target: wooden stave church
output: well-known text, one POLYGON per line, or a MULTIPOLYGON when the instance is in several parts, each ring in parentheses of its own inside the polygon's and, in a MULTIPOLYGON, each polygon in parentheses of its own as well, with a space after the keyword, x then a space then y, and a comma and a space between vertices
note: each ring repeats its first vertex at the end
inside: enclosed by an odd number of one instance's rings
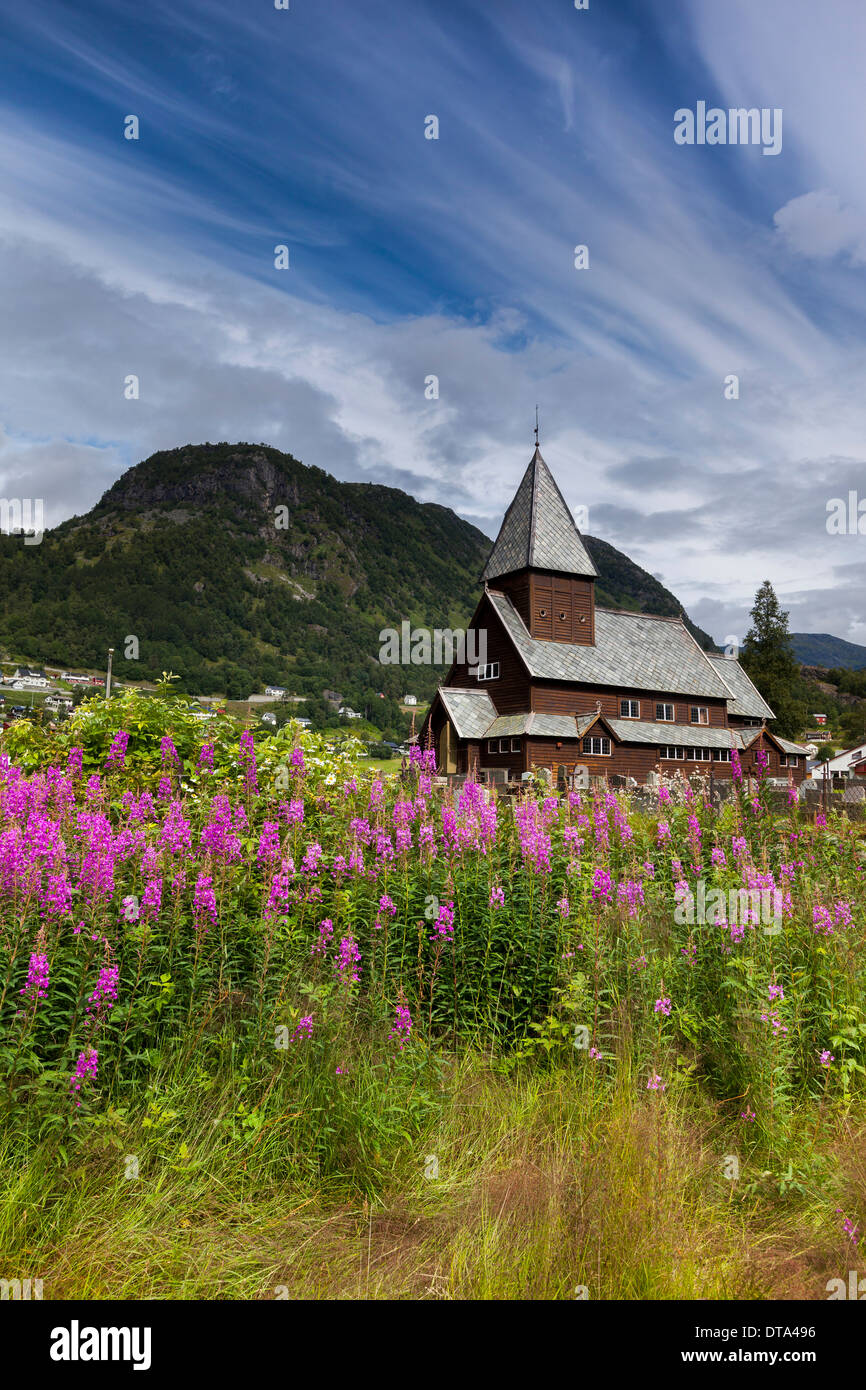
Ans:
POLYGON ((485 588, 468 629, 487 632, 485 670, 457 661, 435 694, 420 734, 420 745, 435 747, 440 773, 512 780, 546 767, 554 780, 585 767, 590 777, 622 776, 642 786, 651 773, 731 776, 731 748, 736 748, 746 776, 757 770, 759 751, 767 755, 767 777, 798 786, 806 774, 806 749, 767 730, 773 713, 736 659, 704 652, 681 620, 596 607, 594 587, 597 574, 571 513, 537 446, 505 517, 481 577, 485 588))

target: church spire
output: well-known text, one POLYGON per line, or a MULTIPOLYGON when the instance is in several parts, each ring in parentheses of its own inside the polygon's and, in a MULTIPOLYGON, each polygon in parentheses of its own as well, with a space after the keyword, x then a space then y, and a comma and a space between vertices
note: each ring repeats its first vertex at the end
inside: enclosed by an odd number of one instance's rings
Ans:
POLYGON ((527 569, 553 571, 589 578, 596 577, 596 572, 570 511, 540 451, 536 436, 535 450, 513 500, 507 511, 482 576, 485 584, 498 577, 527 569))

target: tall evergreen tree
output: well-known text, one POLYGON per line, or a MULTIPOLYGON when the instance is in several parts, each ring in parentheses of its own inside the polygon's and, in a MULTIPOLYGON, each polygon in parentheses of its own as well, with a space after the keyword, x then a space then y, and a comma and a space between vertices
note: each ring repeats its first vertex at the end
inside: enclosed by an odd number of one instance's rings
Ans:
POLYGON ((773 731, 785 737, 796 738, 804 717, 804 707, 797 695, 800 678, 799 668, 791 646, 788 622, 790 613, 781 610, 776 594, 769 580, 765 580, 757 591, 751 613, 752 625, 746 636, 741 653, 742 665, 776 716, 769 724, 773 731))

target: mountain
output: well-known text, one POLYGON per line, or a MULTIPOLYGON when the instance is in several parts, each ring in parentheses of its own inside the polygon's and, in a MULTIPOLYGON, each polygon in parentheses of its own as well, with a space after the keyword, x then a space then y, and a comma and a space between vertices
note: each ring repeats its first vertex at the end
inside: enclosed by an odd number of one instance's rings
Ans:
POLYGON ((834 669, 849 669, 853 670, 866 669, 866 646, 858 645, 825 633, 793 633, 791 637, 791 643, 796 659, 803 665, 834 669))
MULTIPOLYGON (((464 628, 479 596, 481 572, 492 541, 446 507, 419 502, 399 490, 368 483, 344 483, 268 446, 223 443, 189 446, 157 453, 125 472, 86 516, 72 518, 44 535, 41 545, 24 546, 20 536, 0 536, 0 639, 6 656, 62 666, 101 668, 109 645, 115 647, 114 670, 121 680, 155 679, 167 669, 180 674, 186 691, 240 698, 268 683, 319 698, 324 688, 336 688, 348 702, 362 708, 382 691, 396 701, 406 690, 428 698, 442 672, 436 668, 379 665, 380 629, 401 625, 464 628)), ((656 580, 605 541, 584 538, 598 572, 599 603, 667 615, 684 612, 675 598, 656 580)), ((713 646, 707 634, 690 627, 703 646, 713 646)))

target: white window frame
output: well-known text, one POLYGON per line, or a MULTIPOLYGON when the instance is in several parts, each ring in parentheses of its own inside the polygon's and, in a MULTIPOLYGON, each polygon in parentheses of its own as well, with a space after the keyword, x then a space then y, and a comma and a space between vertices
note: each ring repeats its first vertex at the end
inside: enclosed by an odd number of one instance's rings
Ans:
POLYGON ((620 698, 620 718, 633 719, 639 719, 640 715, 640 702, 635 700, 625 699, 620 698), (627 707, 628 712, 624 712, 623 706, 627 707), (634 709, 634 713, 630 712, 634 709))
POLYGON ((582 743, 582 753, 592 756, 611 756, 611 740, 603 736, 594 736, 588 735, 583 738, 582 743), (596 751, 592 745, 596 743, 602 746, 596 751), (588 749, 586 744, 590 744, 588 749))
POLYGON ((477 671, 477 679, 479 682, 500 679, 500 663, 498 662, 490 662, 483 665, 479 664, 477 671))
POLYGON ((666 702, 657 702, 655 708, 656 718, 656 722, 675 722, 676 710, 674 704, 666 702), (670 709, 671 713, 669 718, 663 712, 670 709), (662 713, 658 714, 661 709, 662 713))
POLYGON ((709 712, 708 707, 690 706, 690 722, 694 724, 705 725, 709 725, 709 712))
POLYGON ((729 763, 731 762, 731 750, 727 748, 717 748, 713 750, 713 761, 729 763))
POLYGON ((510 752, 517 753, 521 751, 521 741, 519 736, 512 736, 511 741, 510 752))

